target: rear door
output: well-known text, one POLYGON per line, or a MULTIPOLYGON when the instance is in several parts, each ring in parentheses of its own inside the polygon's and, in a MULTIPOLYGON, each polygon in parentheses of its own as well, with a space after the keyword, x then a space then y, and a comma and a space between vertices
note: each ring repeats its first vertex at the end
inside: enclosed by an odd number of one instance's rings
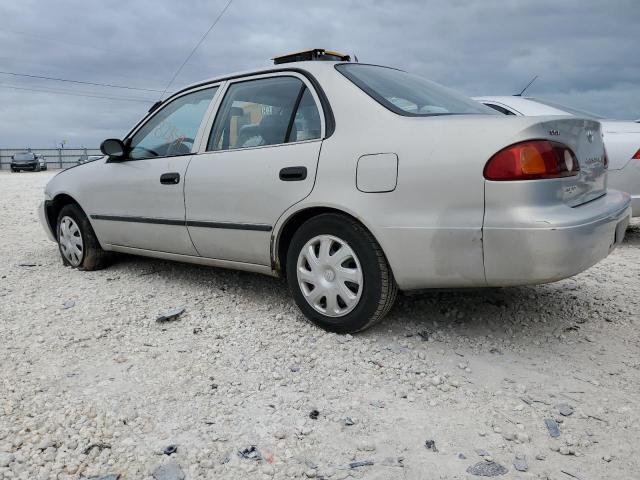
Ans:
POLYGON ((99 175, 83 187, 87 190, 88 210, 98 237, 105 243, 117 246, 197 256, 186 227, 183 186, 187 167, 203 130, 202 125, 207 112, 212 106, 217 87, 210 86, 181 95, 161 108, 135 132, 129 141, 131 150, 127 158, 121 161, 107 162, 100 166, 99 175))
POLYGON ((214 119, 210 133, 203 141, 200 153, 190 162, 185 185, 185 199, 188 231, 199 254, 205 257, 263 265, 270 265, 271 231, 278 218, 287 208, 306 197, 312 191, 324 130, 324 119, 318 98, 311 84, 301 75, 290 71, 236 80, 228 83, 214 119))

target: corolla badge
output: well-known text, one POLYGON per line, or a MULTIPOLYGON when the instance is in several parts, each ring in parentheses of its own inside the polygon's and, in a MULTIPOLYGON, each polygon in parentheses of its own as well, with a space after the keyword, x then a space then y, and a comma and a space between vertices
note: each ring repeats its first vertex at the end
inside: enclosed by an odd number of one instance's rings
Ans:
POLYGON ((591 143, 592 143, 594 138, 594 134, 592 130, 587 130, 586 134, 588 142, 591 143))

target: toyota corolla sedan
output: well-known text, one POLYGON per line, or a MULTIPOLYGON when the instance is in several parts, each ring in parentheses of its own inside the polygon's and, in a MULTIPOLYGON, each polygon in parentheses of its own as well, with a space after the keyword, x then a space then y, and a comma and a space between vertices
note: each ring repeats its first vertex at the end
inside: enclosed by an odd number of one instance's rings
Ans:
POLYGON ((58 243, 63 263, 83 271, 104 267, 110 251, 285 276, 296 304, 312 322, 334 332, 359 332, 381 319, 393 305, 397 290, 454 287, 510 286, 551 282, 577 274, 606 257, 622 239, 631 214, 629 194, 607 189, 606 159, 598 121, 580 118, 504 116, 464 96, 422 78, 394 68, 349 62, 349 57, 319 49, 276 58, 274 67, 216 78, 184 88, 154 107, 123 139, 107 139, 101 146, 105 158, 67 169, 49 181, 39 215, 50 238, 58 243))
POLYGON ((476 100, 506 115, 547 116, 551 115, 572 116, 595 119, 600 122, 607 155, 609 161, 608 170, 608 185, 612 188, 627 192, 631 195, 632 207, 632 213, 634 217, 640 216, 640 125, 632 121, 606 119, 598 115, 578 110, 549 101, 536 98, 516 96, 501 96, 497 97, 475 97, 476 100))

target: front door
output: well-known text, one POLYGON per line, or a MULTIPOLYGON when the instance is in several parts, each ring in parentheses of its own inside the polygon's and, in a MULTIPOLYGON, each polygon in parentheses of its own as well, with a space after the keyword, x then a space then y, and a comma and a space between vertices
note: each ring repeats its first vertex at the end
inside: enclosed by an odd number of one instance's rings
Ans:
POLYGON ((211 258, 263 265, 270 265, 270 240, 272 227, 285 210, 308 195, 313 187, 324 125, 316 93, 303 76, 288 72, 257 78, 239 80, 228 84, 207 141, 203 141, 202 151, 192 159, 188 169, 185 187, 185 199, 188 231, 200 255, 211 258))
POLYGON ((101 166, 100 176, 93 185, 85 186, 90 190, 89 213, 98 236, 106 244, 188 255, 198 255, 189 237, 185 223, 184 182, 187 169, 203 120, 218 87, 211 87, 182 95, 166 105, 137 130, 129 142, 131 150, 125 160, 108 162, 101 166))

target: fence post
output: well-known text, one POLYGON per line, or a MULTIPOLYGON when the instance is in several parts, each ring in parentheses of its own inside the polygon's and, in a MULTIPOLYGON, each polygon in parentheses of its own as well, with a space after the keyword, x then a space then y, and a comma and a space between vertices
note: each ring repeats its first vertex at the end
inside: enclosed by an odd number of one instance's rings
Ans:
POLYGON ((60 169, 62 169, 62 155, 61 150, 60 148, 56 149, 58 150, 59 164, 60 169))

